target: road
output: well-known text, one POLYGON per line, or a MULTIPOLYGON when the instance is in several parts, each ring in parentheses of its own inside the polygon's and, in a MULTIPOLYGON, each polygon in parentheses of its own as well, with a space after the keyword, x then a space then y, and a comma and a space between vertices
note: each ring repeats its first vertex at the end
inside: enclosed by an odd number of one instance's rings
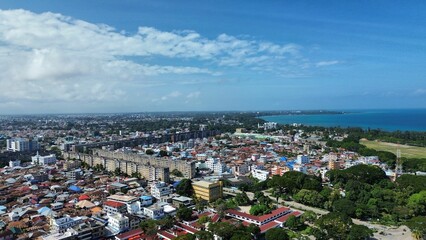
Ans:
MULTIPOLYGON (((405 226, 395 227, 391 227, 360 220, 352 218, 354 224, 363 225, 375 230, 374 237, 376 239, 392 239, 399 240, 408 239, 406 240, 412 239, 411 232, 409 228, 405 226), (380 234, 381 231, 384 234, 380 234)), ((288 201, 280 200, 280 204, 299 210, 305 211, 309 210, 314 212, 319 215, 323 215, 329 213, 329 211, 322 209, 312 207, 299 203, 292 201, 288 201)), ((231 195, 235 195, 237 193, 241 193, 241 191, 239 190, 228 188, 224 188, 224 192, 231 195)), ((270 198, 276 202, 276 198, 271 196, 271 193, 267 192, 271 189, 263 191, 263 193, 270 198)), ((254 193, 250 192, 246 192, 247 195, 252 201, 254 197, 254 193)))

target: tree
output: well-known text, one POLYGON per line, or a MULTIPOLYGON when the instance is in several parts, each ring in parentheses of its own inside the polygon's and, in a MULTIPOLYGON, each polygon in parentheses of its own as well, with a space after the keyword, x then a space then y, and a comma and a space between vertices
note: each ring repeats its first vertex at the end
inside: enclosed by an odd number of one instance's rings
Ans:
POLYGON ((168 156, 168 152, 164 150, 160 150, 159 155, 161 157, 163 157, 168 156))
POLYGON ((179 236, 173 239, 177 240, 196 240, 196 236, 192 234, 187 234, 179 236))
POLYGON ((353 223, 352 224, 352 219, 348 216, 342 213, 336 212, 332 212, 325 215, 324 215, 317 220, 316 224, 322 231, 325 235, 327 239, 346 239, 349 233, 349 231, 353 223))
POLYGON ((318 207, 322 207, 324 200, 323 198, 317 191, 313 190, 301 189, 297 194, 293 196, 294 200, 303 204, 306 204, 312 206, 318 207))
POLYGON ((413 210, 416 215, 424 215, 426 212, 426 190, 425 190, 418 193, 411 195, 409 199, 408 198, 408 202, 407 206, 411 209, 413 210))
POLYGON ((252 223, 251 223, 246 227, 246 231, 255 236, 259 235, 261 231, 259 227, 256 225, 252 223))
POLYGON ((190 179, 184 179, 179 182, 179 183, 176 187, 176 192, 177 194, 185 196, 190 197, 192 196, 194 192, 193 191, 192 183, 190 179))
POLYGON ((158 222, 155 220, 150 219, 143 221, 140 223, 140 227, 144 232, 145 234, 149 236, 154 235, 157 233, 158 227, 158 222))
POLYGON ((174 169, 171 173, 173 175, 177 177, 183 177, 182 171, 181 173, 178 169, 174 169))
POLYGON ((373 237, 373 230, 365 226, 361 225, 353 225, 350 230, 348 235, 347 240, 358 240, 369 239, 372 235, 373 237))
POLYGON ((310 223, 314 223, 317 219, 317 214, 314 212, 310 210, 306 210, 308 211, 305 211, 301 217, 302 221, 308 222, 310 223))
POLYGON ((175 220, 172 216, 168 215, 167 216, 157 221, 157 222, 159 225, 161 229, 169 229, 173 227, 176 221, 175 220))
POLYGON ((154 153, 155 152, 151 149, 148 149, 144 152, 148 155, 153 155, 154 153))
POLYGON ((271 229, 270 229, 266 232, 265 237, 266 240, 288 240, 289 238, 288 234, 287 233, 284 229, 280 228, 273 228, 271 229))
POLYGON ((197 239, 198 240, 214 240, 214 238, 213 234, 207 231, 200 231, 196 233, 195 234, 195 235, 197 239))
POLYGON ((339 199, 334 202, 333 203, 332 207, 333 211, 343 213, 349 216, 354 216, 355 212, 355 203, 347 199, 343 198, 344 199, 339 199))
POLYGON ((176 215, 179 219, 186 221, 190 221, 192 218, 192 210, 186 207, 182 207, 177 210, 176 215))
POLYGON ((234 229, 235 231, 235 226, 227 222, 219 222, 215 223, 211 223, 208 227, 209 231, 216 235, 225 239, 230 239, 233 235, 234 229))
POLYGON ((250 205, 251 203, 250 199, 249 198, 246 193, 246 192, 242 191, 244 192, 238 193, 237 193, 235 197, 234 198, 234 199, 238 205, 247 206, 245 205, 250 205))
POLYGON ((256 204, 258 205, 253 205, 250 209, 250 214, 253 215, 257 216, 266 214, 271 213, 272 209, 265 205, 261 204, 256 204))
POLYGON ((200 224, 204 224, 208 222, 211 222, 211 218, 207 216, 201 216, 198 220, 197 222, 200 224))
POLYGON ((422 239, 422 237, 426 235, 426 217, 424 216, 417 216, 419 217, 415 217, 409 220, 405 223, 411 230, 413 233, 414 237, 418 239, 422 239))
POLYGON ((242 231, 235 231, 232 236, 230 240, 250 240, 252 239, 252 235, 250 233, 242 231))
POLYGON ((296 230, 302 226, 302 223, 301 223, 299 218, 292 215, 292 216, 289 217, 285 223, 285 226, 292 230, 296 230))

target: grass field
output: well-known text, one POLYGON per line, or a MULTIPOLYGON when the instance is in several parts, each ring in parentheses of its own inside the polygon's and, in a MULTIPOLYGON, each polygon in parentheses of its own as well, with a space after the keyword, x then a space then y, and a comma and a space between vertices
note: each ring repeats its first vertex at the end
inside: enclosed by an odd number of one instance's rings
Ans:
POLYGON ((380 151, 387 151, 396 154, 398 148, 399 149, 401 150, 401 157, 410 158, 426 158, 426 147, 419 147, 404 145, 400 145, 392 143, 383 142, 377 141, 370 141, 365 139, 361 139, 360 142, 361 144, 365 145, 369 148, 371 148, 380 151))

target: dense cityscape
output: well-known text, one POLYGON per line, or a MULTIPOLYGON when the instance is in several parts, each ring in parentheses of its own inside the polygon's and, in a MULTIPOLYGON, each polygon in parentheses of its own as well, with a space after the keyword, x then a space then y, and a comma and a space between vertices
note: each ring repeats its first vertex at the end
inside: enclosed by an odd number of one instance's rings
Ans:
MULTIPOLYGON (((284 125, 265 121, 258 117, 271 112, 219 112, 215 113, 161 113, 137 114, 4 116, 1 122, 2 151, 1 156, 1 222, 3 239, 246 239, 365 239, 373 236, 378 239, 399 239, 422 233, 425 211, 426 171, 419 160, 401 158, 399 149, 396 153, 373 150, 360 144, 361 137, 374 137, 392 134, 375 130, 311 127, 298 124, 284 125)), ((403 136, 410 133, 393 133, 403 136)))
POLYGON ((347 240, 426 240, 426 23, 426 1, 405 1, 271 0, 267 1, 227 0, 189 0, 177 1, 155 0, 37 0, 0 0, 0 240, 347 240))

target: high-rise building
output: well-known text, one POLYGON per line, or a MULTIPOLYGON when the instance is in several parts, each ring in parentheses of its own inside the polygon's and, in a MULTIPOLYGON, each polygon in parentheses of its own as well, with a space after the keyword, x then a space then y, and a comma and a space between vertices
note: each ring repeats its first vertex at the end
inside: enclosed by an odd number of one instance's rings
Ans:
POLYGON ((223 194, 222 182, 220 181, 216 182, 198 181, 192 184, 194 191, 196 197, 199 198, 203 199, 207 201, 212 202, 219 198, 221 198, 223 194))
POLYGON ((39 143, 35 140, 31 140, 24 138, 14 138, 10 139, 7 139, 7 150, 10 151, 16 152, 33 151, 37 150, 40 148, 39 143))

